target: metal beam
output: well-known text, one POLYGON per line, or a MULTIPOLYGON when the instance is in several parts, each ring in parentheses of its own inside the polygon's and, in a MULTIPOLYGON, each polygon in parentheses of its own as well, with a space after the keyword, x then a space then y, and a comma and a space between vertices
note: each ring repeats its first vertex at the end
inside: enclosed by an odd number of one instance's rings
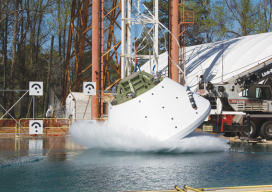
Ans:
POLYGON ((103 33, 104 27, 103 21, 104 15, 104 11, 103 13, 104 7, 104 0, 101 0, 100 3, 100 53, 99 51, 100 55, 100 89, 98 90, 101 90, 100 97, 101 95, 99 106, 99 115, 102 119, 103 115, 103 100, 104 92, 103 94, 104 86, 104 70, 103 63, 104 65, 103 53, 103 49, 104 43, 103 45, 104 37, 104 31, 103 33))
POLYGON ((121 79, 125 78, 125 56, 123 56, 127 53, 125 51, 126 49, 126 40, 125 27, 126 29, 125 13, 126 2, 127 1, 123 0, 121 2, 121 29, 122 27, 121 34, 121 43, 122 41, 121 50, 121 79))
POLYGON ((185 34, 186 30, 189 26, 194 24, 194 12, 192 11, 186 11, 185 8, 185 0, 181 0, 180 4, 179 2, 178 4, 178 0, 169 0, 169 29, 173 35, 169 34, 168 41, 169 39, 168 52, 169 56, 168 63, 168 77, 183 85, 185 85, 185 81, 186 71, 185 67, 186 57, 186 49, 185 51, 186 43, 186 38, 185 34), (181 68, 182 72, 179 72, 179 69, 175 66, 177 65, 181 68), (180 46, 180 50, 178 45, 176 40, 178 40, 180 46))
POLYGON ((65 68, 64 79, 61 102, 64 104, 67 96, 69 92, 73 91, 77 92, 81 91, 82 82, 86 80, 83 79, 84 73, 87 73, 91 71, 90 64, 84 68, 83 61, 83 57, 86 50, 86 47, 91 46, 91 42, 89 37, 90 33, 91 25, 88 19, 90 11, 88 10, 92 7, 89 0, 85 0, 81 1, 77 0, 73 0, 72 5, 70 25, 69 32, 67 48, 67 52, 65 68))
POLYGON ((178 39, 179 35, 179 24, 178 26, 179 13, 178 6, 179 0, 173 0, 172 9, 172 33, 174 37, 172 39, 172 79, 178 83, 179 83, 179 70, 176 65, 179 65, 179 47, 178 42, 174 39, 178 39))
MULTIPOLYGON (((100 91, 100 48, 99 39, 100 25, 99 27, 100 21, 99 17, 100 9, 100 1, 98 0, 93 0, 92 3, 92 82, 96 82, 96 87, 99 89, 96 91, 100 91)), ((97 92, 96 94, 97 95, 92 98, 92 118, 99 118, 99 96, 97 92)))
POLYGON ((159 17, 159 9, 158 0, 155 0, 155 9, 154 7, 155 13, 155 22, 156 20, 155 26, 154 41, 155 41, 154 44, 154 48, 155 54, 154 52, 155 57, 156 73, 158 70, 158 61, 159 53, 158 48, 159 50, 158 41, 158 27, 159 23, 158 25, 159 17))

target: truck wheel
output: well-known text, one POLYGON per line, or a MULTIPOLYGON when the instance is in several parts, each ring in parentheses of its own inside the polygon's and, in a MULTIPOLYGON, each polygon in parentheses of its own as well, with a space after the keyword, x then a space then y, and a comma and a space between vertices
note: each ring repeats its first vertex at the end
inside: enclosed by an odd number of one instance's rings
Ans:
POLYGON ((269 122, 264 123, 261 128, 261 133, 260 135, 265 139, 272 140, 272 121, 267 121, 269 122))
MULTIPOLYGON (((255 125, 251 120, 250 123, 250 129, 251 127, 250 132, 240 132, 240 135, 243 137, 247 137, 254 138, 258 137, 258 133, 255 125)), ((244 125, 248 124, 247 123, 247 121, 244 121, 244 125)))
POLYGON ((261 138, 265 138, 265 136, 264 136, 262 131, 261 130, 260 128, 259 135, 261 138))

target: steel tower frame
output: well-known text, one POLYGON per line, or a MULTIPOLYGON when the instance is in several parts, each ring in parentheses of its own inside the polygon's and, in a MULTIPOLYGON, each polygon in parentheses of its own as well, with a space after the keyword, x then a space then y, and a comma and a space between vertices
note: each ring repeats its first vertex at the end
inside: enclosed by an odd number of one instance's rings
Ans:
MULTIPOLYGON (((103 91, 111 90, 114 85, 115 85, 123 78, 131 73, 130 68, 131 59, 136 57, 131 52, 131 27, 132 23, 131 12, 131 1, 123 0, 107 0, 112 3, 109 11, 104 8, 104 0, 72 0, 71 20, 70 23, 67 50, 62 96, 61 100, 63 105, 68 94, 73 91, 77 92, 81 90, 82 82, 93 80, 97 83, 97 90, 101 91, 96 97, 103 96, 103 91), (87 65, 83 66, 83 59, 85 48, 91 48, 92 54, 92 62, 87 65), (115 33, 116 28, 121 29, 121 41, 117 40, 115 33), (113 82, 110 71, 114 70, 117 74, 113 82), (121 54, 121 59, 118 55, 117 51, 122 45, 121 54), (83 76, 89 72, 93 75, 85 77, 83 76), (121 15, 121 27, 118 22, 121 15), (106 20, 109 25, 104 25, 106 20), (107 38, 103 34, 108 34, 107 38)), ((194 24, 194 15, 193 11, 184 11, 184 0, 179 3, 178 0, 169 0, 169 29, 175 37, 179 37, 179 41, 181 45, 181 58, 179 55, 178 45, 170 34, 169 37, 169 55, 173 58, 173 62, 169 59, 168 70, 168 76, 178 82, 182 83, 184 75, 179 74, 178 69, 172 62, 178 63, 184 71, 185 63, 185 32, 189 25, 194 24)), ((155 24, 154 43, 154 49, 153 56, 156 65, 158 65, 158 21, 158 0, 155 0, 155 15, 152 22, 155 24)), ((93 99, 94 118, 102 117, 103 113, 103 99, 93 99)), ((147 55, 137 55, 137 58, 147 58, 147 55)))
MULTIPOLYGON (((158 32, 159 20, 158 16, 159 16, 158 12, 159 8, 158 4, 158 0, 155 0, 154 11, 154 18, 152 19, 142 19, 140 24, 136 19, 131 17, 131 13, 132 7, 131 0, 122 0, 122 16, 121 21, 122 25, 121 38, 122 42, 121 51, 121 77, 122 79, 127 76, 131 74, 131 63, 133 58, 134 60, 137 56, 137 59, 153 59, 156 66, 156 72, 158 69, 158 56, 159 58, 158 49, 158 32), (154 49, 153 54, 149 55, 147 55, 131 54, 132 43, 131 36, 131 26, 134 25, 141 25, 150 24, 153 23, 154 25, 153 44, 152 42, 153 51, 154 49)), ((139 2, 137 3, 138 5, 136 6, 139 6, 139 2)))
POLYGON ((118 27, 121 31, 121 27, 118 22, 121 12, 121 0, 107 0, 112 3, 109 11, 104 6, 104 0, 79 0, 72 0, 72 5, 71 16, 68 40, 66 61, 65 68, 64 81, 61 101, 63 105, 67 96, 71 91, 79 92, 84 81, 92 81, 97 83, 97 90, 102 91, 96 95, 98 96, 93 98, 93 118, 98 118, 103 116, 103 100, 97 97, 103 96, 103 91, 109 90, 121 80, 121 74, 120 59, 118 56, 117 52, 122 42, 117 40, 114 29, 118 27), (83 66, 83 62, 84 50, 91 46, 92 62, 86 66, 83 66), (116 80, 112 81, 110 70, 114 70, 118 74, 116 80), (89 72, 91 74, 84 78, 83 75, 89 72), (108 37, 105 37, 104 34, 108 34, 108 37), (108 26, 104 24, 105 20, 108 26))
POLYGON ((194 25, 194 11, 189 11, 185 10, 185 0, 173 0, 169 0, 169 31, 178 39, 180 46, 180 51, 178 45, 176 41, 172 36, 173 35, 169 34, 168 41, 168 52, 169 56, 168 63, 168 77, 183 85, 185 84, 185 80, 186 72, 185 68, 186 56, 186 30, 190 25, 194 25), (184 73, 180 73, 178 68, 176 67, 174 63, 178 64, 184 73))

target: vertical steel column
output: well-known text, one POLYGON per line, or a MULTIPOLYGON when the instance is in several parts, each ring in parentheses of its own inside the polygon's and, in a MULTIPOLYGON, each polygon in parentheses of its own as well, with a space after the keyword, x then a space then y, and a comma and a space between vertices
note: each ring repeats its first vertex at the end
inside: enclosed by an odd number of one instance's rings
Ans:
MULTIPOLYGON (((127 20, 128 18, 127 23, 127 53, 129 57, 131 54, 131 0, 128 0, 127 3, 127 20)), ((131 73, 131 58, 128 58, 126 62, 127 62, 127 75, 128 77, 131 73)))
POLYGON ((178 83, 179 83, 179 70, 176 65, 179 65, 179 49, 178 42, 175 40, 179 38, 179 26, 178 19, 179 17, 178 12, 179 14, 178 7, 179 9, 178 2, 179 4, 178 0, 173 0, 172 9, 172 32, 174 37, 172 39, 172 57, 173 61, 172 66, 172 79, 178 83))
POLYGON ((186 38, 185 34, 186 30, 189 26, 194 24, 194 12, 192 11, 185 11, 185 5, 184 0, 181 0, 179 4, 178 1, 180 0, 169 0, 169 30, 172 32, 173 36, 169 34, 168 41, 169 39, 168 52, 169 56, 168 63, 168 77, 185 86, 186 72, 185 66, 186 62, 186 55, 185 50, 186 42, 186 38), (179 71, 175 64, 179 66, 180 67, 182 71, 179 71), (180 50, 177 42, 177 40, 180 44, 180 50), (172 58, 172 62, 171 60, 170 58, 172 58))
MULTIPOLYGON (((92 3, 92 82, 96 82, 96 86, 99 92, 100 86, 100 64, 99 60, 100 56, 99 33, 100 28, 99 27, 100 19, 99 21, 100 4, 100 0, 93 0, 92 3)), ((99 118, 99 96, 97 92, 96 95, 92 100, 92 118, 99 118)))
POLYGON ((104 51, 103 46, 103 42, 104 34, 103 32, 104 28, 103 21, 104 15, 103 11, 104 7, 104 0, 101 0, 100 9, 100 71, 101 69, 100 76, 100 83, 101 97, 103 98, 100 98, 100 117, 103 117, 103 99, 104 93, 103 95, 104 85, 104 70, 103 61, 104 63, 103 56, 104 51))
POLYGON ((154 39, 155 43, 154 41, 155 50, 154 48, 155 52, 155 60, 156 70, 155 70, 157 73, 158 69, 158 59, 159 55, 158 48, 159 47, 158 44, 158 29, 159 13, 158 14, 159 9, 158 0, 155 0, 155 21, 156 19, 155 28, 155 37, 154 39))
MULTIPOLYGON (((172 60, 171 62, 172 54, 172 36, 169 32, 168 35, 168 76, 171 80, 172 78, 172 60)), ((168 18, 169 22, 168 27, 169 31, 173 32, 172 31, 172 0, 169 0, 168 9, 168 18)))
POLYGON ((125 29, 126 25, 125 12, 126 2, 127 1, 123 0, 121 2, 121 29, 122 27, 121 34, 121 78, 122 80, 125 76, 125 53, 126 41, 125 34, 126 36, 125 32, 126 31, 125 29))
POLYGON ((35 117, 35 96, 31 96, 33 97, 33 121, 35 117))

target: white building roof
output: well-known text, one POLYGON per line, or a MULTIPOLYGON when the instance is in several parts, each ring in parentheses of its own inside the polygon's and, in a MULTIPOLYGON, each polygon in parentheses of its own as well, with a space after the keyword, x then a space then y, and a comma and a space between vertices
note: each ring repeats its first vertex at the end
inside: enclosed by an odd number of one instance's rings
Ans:
MULTIPOLYGON (((254 35, 245 36, 225 41, 221 41, 210 43, 186 47, 186 72, 187 82, 189 86, 193 87, 197 84, 198 80, 196 76, 204 75, 204 81, 210 81, 213 83, 218 83, 222 81, 222 68, 223 70, 223 82, 229 79, 235 75, 240 73, 255 66, 264 61, 272 57, 272 32, 268 33, 265 33, 254 35)), ((163 74, 168 75, 168 53, 166 52, 159 56, 159 65, 158 70, 162 70, 163 74)), ((145 72, 150 72, 150 62, 145 63, 141 69, 147 71, 145 72)))

